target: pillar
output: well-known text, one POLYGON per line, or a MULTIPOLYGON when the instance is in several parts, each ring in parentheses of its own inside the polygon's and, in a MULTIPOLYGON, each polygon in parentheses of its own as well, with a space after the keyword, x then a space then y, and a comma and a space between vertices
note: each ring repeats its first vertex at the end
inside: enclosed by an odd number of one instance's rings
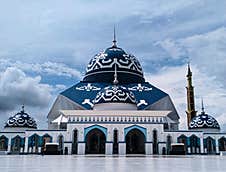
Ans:
POLYGON ((187 150, 188 150, 188 154, 192 153, 191 152, 191 147, 188 147, 187 150))
POLYGON ((7 153, 10 153, 11 151, 11 137, 9 137, 8 142, 7 153))
POLYGON ((125 155, 126 153, 126 143, 119 143, 119 155, 125 155))
POLYGON ((108 155, 112 155, 113 151, 113 143, 109 142, 110 143, 106 143, 105 148, 105 154, 108 155))
POLYGON ((78 143, 78 155, 85 155, 85 145, 86 147, 85 143, 78 143))
POLYGON ((201 136, 200 141, 200 153, 203 154, 205 153, 204 150, 203 138, 201 136))
POLYGON ((219 144, 217 139, 215 140, 216 146, 216 154, 220 153, 219 152, 219 144))
POLYGON ((145 153, 146 155, 150 155, 153 154, 153 149, 152 151, 153 146, 152 143, 145 143, 145 153))

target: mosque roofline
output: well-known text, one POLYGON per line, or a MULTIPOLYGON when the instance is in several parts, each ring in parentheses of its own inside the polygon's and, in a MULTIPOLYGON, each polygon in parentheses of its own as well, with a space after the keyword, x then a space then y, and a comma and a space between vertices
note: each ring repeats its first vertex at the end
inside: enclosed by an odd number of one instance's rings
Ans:
POLYGON ((0 133, 12 133, 19 134, 24 133, 25 135, 25 132, 15 131, 1 131, 0 133))
POLYGON ((24 130, 29 132, 31 131, 33 132, 36 131, 68 131, 65 129, 38 129, 36 130, 24 130))
POLYGON ((87 115, 98 116, 132 116, 143 116, 160 117, 164 117, 171 113, 171 111, 161 111, 143 110, 139 110, 135 111, 129 110, 116 110, 112 111, 106 110, 62 110, 60 111, 63 115, 68 116, 78 116, 82 115, 89 116, 87 115))

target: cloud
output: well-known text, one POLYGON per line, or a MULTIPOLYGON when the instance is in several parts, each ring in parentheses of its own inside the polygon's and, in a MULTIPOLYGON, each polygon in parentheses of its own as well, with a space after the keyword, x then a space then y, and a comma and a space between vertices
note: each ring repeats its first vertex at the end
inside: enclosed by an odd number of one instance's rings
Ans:
POLYGON ((62 63, 51 62, 49 61, 42 63, 26 63, 19 61, 13 62, 9 60, 1 59, 0 60, 0 69, 4 69, 7 67, 14 67, 23 71, 28 72, 34 72, 38 74, 61 76, 72 78, 81 79, 82 74, 81 73, 81 72, 66 65, 62 63))
POLYGON ((49 105, 50 101, 52 98, 51 91, 53 91, 53 89, 50 85, 41 83, 41 77, 39 76, 33 78, 28 76, 22 71, 19 69, 13 67, 9 67, 4 71, 0 73, 0 110, 3 111, 9 110, 13 110, 19 105, 23 104, 23 103, 29 106, 36 107, 46 107, 49 105))
POLYGON ((216 80, 221 82, 226 87, 225 73, 226 59, 226 48, 225 50, 226 44, 226 27, 220 27, 205 33, 199 34, 195 34, 191 36, 182 38, 180 39, 176 39, 168 38, 162 41, 157 42, 156 45, 161 46, 163 50, 167 53, 168 57, 179 60, 183 59, 188 57, 192 63, 197 65, 201 71, 205 73, 210 76, 216 77, 216 80))
MULTIPOLYGON (((225 105, 226 99, 226 90, 224 86, 220 82, 216 80, 216 77, 211 77, 205 73, 200 70, 198 66, 192 64, 193 79, 193 83, 195 91, 195 95, 196 109, 200 114, 201 106, 201 98, 204 98, 205 108, 206 112, 210 115, 214 116, 222 126, 226 126, 226 118, 225 113, 226 109, 225 105)), ((159 87, 161 89, 166 92, 171 96, 174 103, 178 111, 181 118, 180 120, 181 124, 180 128, 186 128, 186 117, 185 113, 186 107, 186 88, 187 80, 186 82, 187 65, 172 67, 165 67, 159 70, 159 72, 155 74, 147 73, 146 76, 147 80, 154 85, 159 87)))

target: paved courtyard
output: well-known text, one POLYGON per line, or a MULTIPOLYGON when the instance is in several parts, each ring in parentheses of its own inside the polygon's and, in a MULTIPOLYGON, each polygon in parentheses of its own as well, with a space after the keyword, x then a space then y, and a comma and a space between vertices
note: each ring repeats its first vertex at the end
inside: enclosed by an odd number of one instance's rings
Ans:
POLYGON ((39 171, 46 172, 55 172, 59 171, 66 172, 106 172, 104 171, 113 172, 153 172, 189 172, 193 171, 204 172, 219 172, 226 171, 226 156, 169 156, 165 157, 161 156, 145 156, 135 157, 131 156, 127 157, 97 156, 51 156, 29 155, 2 155, 0 158, 0 172, 39 172, 39 171))

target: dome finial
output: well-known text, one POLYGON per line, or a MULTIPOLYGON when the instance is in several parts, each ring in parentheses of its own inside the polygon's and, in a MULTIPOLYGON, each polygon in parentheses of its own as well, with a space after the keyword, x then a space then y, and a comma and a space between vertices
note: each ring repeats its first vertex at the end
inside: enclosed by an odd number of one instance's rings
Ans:
POLYGON ((202 109, 202 114, 205 114, 204 104, 203 101, 203 97, 201 101, 202 109))
POLYGON ((113 84, 116 85, 118 84, 117 73, 117 65, 115 64, 114 78, 113 84))
POLYGON ((192 74, 190 66, 190 62, 189 60, 187 66, 188 64, 188 72, 187 76, 191 76, 192 74))
POLYGON ((20 112, 24 112, 25 110, 24 109, 25 107, 23 103, 22 107, 22 111, 20 112))
POLYGON ((115 26, 114 24, 114 29, 113 42, 113 46, 111 47, 117 47, 116 43, 116 41, 117 43, 116 38, 115 26))

